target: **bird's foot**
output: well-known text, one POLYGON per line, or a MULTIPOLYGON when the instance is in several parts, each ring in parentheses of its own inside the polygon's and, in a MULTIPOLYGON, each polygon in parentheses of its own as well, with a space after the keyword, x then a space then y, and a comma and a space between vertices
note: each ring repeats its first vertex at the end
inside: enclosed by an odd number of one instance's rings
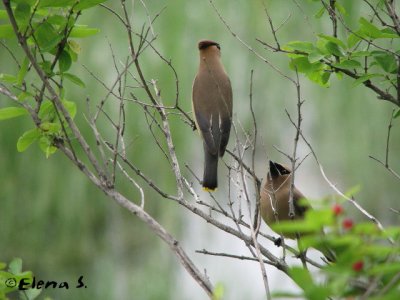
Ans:
POLYGON ((275 237, 274 244, 278 247, 280 247, 282 244, 282 238, 280 237, 276 238, 275 237))

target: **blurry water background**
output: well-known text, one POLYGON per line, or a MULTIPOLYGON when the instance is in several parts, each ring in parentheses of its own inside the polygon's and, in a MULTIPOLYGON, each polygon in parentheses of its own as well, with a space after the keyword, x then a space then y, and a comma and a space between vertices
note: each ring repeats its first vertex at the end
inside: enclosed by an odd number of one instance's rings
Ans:
MULTIPOLYGON (((169 249, 143 223, 108 199, 59 153, 46 159, 36 144, 23 153, 16 152, 17 138, 33 124, 27 117, 0 122, 0 260, 8 261, 13 257, 22 257, 25 269, 32 270, 38 279, 74 282, 82 274, 88 289, 46 290, 43 294, 58 299, 205 299, 206 295, 185 272, 169 249)), ((197 41, 204 38, 216 40, 221 44, 223 62, 233 85, 235 122, 247 130, 253 129, 249 105, 250 72, 254 69, 253 98, 259 133, 256 171, 258 176, 265 177, 269 158, 286 163, 286 158, 274 149, 273 144, 288 153, 292 153, 294 130, 286 115, 285 108, 294 115, 297 101, 294 86, 255 56, 227 31, 208 1, 189 0, 147 1, 147 8, 151 16, 163 11, 153 26, 157 39, 154 44, 167 59, 171 59, 179 77, 181 104, 187 112, 191 110, 191 87, 198 65, 197 41)), ((361 189, 357 196, 360 203, 387 226, 399 220, 388 208, 398 206, 399 183, 383 168, 367 156, 384 158, 387 128, 393 105, 377 99, 375 94, 361 86, 354 87, 350 79, 339 80, 332 75, 331 88, 319 87, 300 75, 303 99, 303 132, 312 144, 329 177, 343 191, 359 185, 361 189)), ((244 255, 249 254, 244 244, 235 238, 217 230, 199 218, 148 190, 145 206, 161 223, 177 237, 200 269, 205 268, 212 282, 224 284, 226 299, 265 299, 258 263, 195 254, 200 249, 244 255)), ((128 52, 127 35, 112 15, 99 6, 84 13, 80 22, 102 29, 98 35, 79 42, 83 51, 74 69, 86 83, 86 89, 74 87, 66 97, 78 103, 80 113, 86 109, 86 96, 95 102, 100 100, 106 92, 84 68, 83 64, 108 84, 115 79, 109 42, 117 58, 123 62, 128 52)), ((214 2, 234 32, 288 75, 294 76, 284 55, 266 51, 255 39, 273 42, 262 1, 218 1, 214 2)), ((281 44, 296 40, 313 40, 316 32, 331 32, 329 18, 313 19, 319 7, 310 1, 264 1, 276 26, 288 19, 278 33, 281 44)), ((174 181, 168 166, 149 135, 140 110, 133 106, 128 111, 129 156, 164 187, 173 191, 174 181)), ((189 163, 197 174, 201 174, 203 154, 200 137, 178 119, 172 119, 172 127, 180 164, 189 163)), ((310 156, 296 173, 296 185, 310 198, 319 199, 334 193, 321 176, 314 160, 310 156)), ((149 52, 140 58, 147 79, 157 79, 165 104, 173 104, 175 82, 169 69, 149 52)), ((266 266, 272 291, 295 286, 289 279, 273 268, 266 266)), ((390 147, 392 168, 399 170, 400 162, 398 154, 400 150, 399 125, 394 125, 390 147)), ((361 1, 343 1, 353 25, 360 15, 368 11, 361 1)), ((148 17, 139 0, 130 11, 137 32, 148 17)), ((16 72, 7 52, 0 49, 0 72, 16 72)), ((119 187, 133 199, 137 199, 138 191, 122 182, 119 187)), ((226 205, 226 190, 221 186, 215 195, 222 205, 226 205)), ((220 167, 220 185, 226 182, 227 169, 220 167)), ((299 155, 304 157, 309 151, 304 143, 299 143, 299 155)), ((352 217, 362 220, 361 215, 346 205, 352 217)), ((0 107, 10 105, 9 100, 0 95, 0 107)), ((119 1, 107 1, 107 5, 119 10, 119 1)), ((281 251, 270 242, 264 242, 267 247, 277 253, 281 251)), ((78 113, 78 123, 87 128, 85 118, 78 113)), ((116 102, 108 101, 108 109, 118 108, 116 102)), ((229 149, 235 148, 232 134, 229 149)), ((207 199, 196 182, 195 188, 207 199)), ((88 129, 84 134, 94 141, 88 129)), ((262 230, 270 232, 264 224, 262 230)))

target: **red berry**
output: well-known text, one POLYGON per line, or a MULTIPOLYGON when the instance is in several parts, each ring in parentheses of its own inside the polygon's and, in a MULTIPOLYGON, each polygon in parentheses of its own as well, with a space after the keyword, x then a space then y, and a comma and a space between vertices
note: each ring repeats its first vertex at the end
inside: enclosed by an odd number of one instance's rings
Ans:
POLYGON ((334 204, 332 207, 332 210, 335 216, 337 216, 343 213, 343 208, 342 206, 338 204, 334 204))
POLYGON ((360 260, 361 261, 355 261, 357 262, 353 263, 352 268, 354 271, 359 272, 363 269, 364 266, 364 262, 360 260))
POLYGON ((346 219, 344 219, 342 223, 343 228, 349 230, 354 226, 352 225, 354 225, 352 220, 348 218, 346 219))

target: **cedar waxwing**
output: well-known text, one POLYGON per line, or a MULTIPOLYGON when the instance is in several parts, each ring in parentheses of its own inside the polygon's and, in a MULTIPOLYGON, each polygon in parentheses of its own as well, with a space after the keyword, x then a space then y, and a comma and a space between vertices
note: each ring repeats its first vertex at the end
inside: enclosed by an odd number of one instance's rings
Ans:
POLYGON ((192 101, 194 114, 196 125, 203 140, 203 145, 205 156, 204 163, 203 188, 208 191, 214 191, 217 187, 217 180, 218 158, 223 156, 229 139, 232 117, 232 90, 229 78, 225 71, 221 61, 220 45, 213 41, 207 40, 203 40, 198 43, 198 47, 200 54, 200 63, 198 72, 193 82, 192 101))
MULTIPOLYGON (((270 226, 279 220, 282 221, 292 220, 289 216, 289 201, 291 181, 291 170, 278 163, 270 161, 269 164, 269 172, 265 184, 261 189, 260 194, 260 209, 263 220, 270 226)), ((303 218, 306 211, 312 207, 304 203, 299 203, 301 199, 305 199, 304 195, 295 187, 293 187, 293 202, 295 215, 294 220, 303 218)), ((331 262, 335 261, 335 255, 331 250, 323 246, 317 249, 323 253, 327 260, 331 262)), ((298 237, 295 235, 285 234, 285 237, 293 239, 298 237)))

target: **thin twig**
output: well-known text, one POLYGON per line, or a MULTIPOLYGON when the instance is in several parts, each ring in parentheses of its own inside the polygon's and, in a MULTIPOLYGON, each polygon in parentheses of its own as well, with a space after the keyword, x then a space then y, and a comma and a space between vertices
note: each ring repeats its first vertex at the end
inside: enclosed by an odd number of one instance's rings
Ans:
MULTIPOLYGON (((324 179, 333 190, 339 195, 348 201, 354 206, 365 216, 371 221, 377 225, 379 229, 383 232, 385 232, 385 230, 383 226, 380 221, 368 212, 352 197, 351 198, 346 195, 337 188, 336 185, 331 182, 325 173, 325 172, 322 166, 319 161, 317 156, 313 148, 306 138, 304 136, 301 132, 300 134, 303 140, 307 145, 312 153, 314 159, 319 167, 321 175, 322 175, 324 179)), ((391 238, 387 238, 391 244, 394 244, 394 242, 391 238)), ((293 120, 292 123, 294 124, 293 120)))
POLYGON ((225 26, 232 35, 235 38, 250 51, 253 53, 270 67, 280 75, 288 80, 294 84, 295 84, 295 81, 287 75, 285 74, 278 68, 273 64, 266 58, 261 55, 242 39, 238 36, 238 34, 233 31, 230 26, 222 16, 221 14, 216 7, 213 1, 214 0, 209 0, 210 3, 216 13, 225 26))
MULTIPOLYGON (((258 262, 259 261, 258 258, 250 257, 247 256, 230 254, 226 253, 222 253, 212 252, 205 249, 201 249, 203 250, 197 250, 194 252, 201 254, 215 256, 225 257, 237 259, 241 260, 245 260, 258 262)), ((264 263, 272 265, 274 264, 268 260, 264 259, 263 262, 264 263)))
POLYGON ((394 118, 395 110, 393 109, 388 127, 387 139, 386 144, 386 150, 385 163, 385 167, 388 168, 389 166, 389 149, 390 137, 391 129, 393 125, 392 124, 394 118))

